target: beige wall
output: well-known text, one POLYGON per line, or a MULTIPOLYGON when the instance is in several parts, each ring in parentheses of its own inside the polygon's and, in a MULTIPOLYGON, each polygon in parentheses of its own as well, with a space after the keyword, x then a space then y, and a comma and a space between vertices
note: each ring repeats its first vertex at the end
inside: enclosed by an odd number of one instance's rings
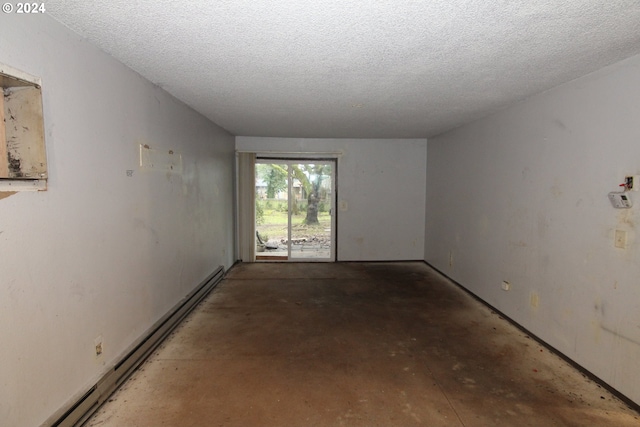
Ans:
POLYGON ((0 424, 8 426, 36 426, 88 388, 166 312, 220 264, 229 267, 233 260, 233 189, 234 137, 44 15, 5 15, 0 18, 0 62, 42 78, 46 144, 48 152, 49 190, 45 192, 24 192, 0 199, 0 384, 0 424), (183 156, 182 173, 139 169, 139 143, 161 151, 173 150, 183 156), (103 338, 103 354, 96 358, 94 339, 103 338))
POLYGON ((325 153, 338 156, 337 187, 338 202, 337 217, 337 260, 342 261, 415 260, 424 258, 424 219, 426 164, 426 139, 324 139, 236 137, 237 150, 278 153, 325 153))
POLYGON ((630 210, 614 209, 607 198, 609 191, 617 191, 625 174, 640 174, 640 56, 636 56, 541 94, 492 116, 428 141, 426 244, 426 260, 636 402, 640 403, 640 240, 637 229, 640 222, 640 193, 631 193, 636 205, 630 210), (629 246, 625 250, 614 247, 614 230, 626 231, 629 246), (510 281, 513 290, 505 292, 500 287, 503 280, 510 281))

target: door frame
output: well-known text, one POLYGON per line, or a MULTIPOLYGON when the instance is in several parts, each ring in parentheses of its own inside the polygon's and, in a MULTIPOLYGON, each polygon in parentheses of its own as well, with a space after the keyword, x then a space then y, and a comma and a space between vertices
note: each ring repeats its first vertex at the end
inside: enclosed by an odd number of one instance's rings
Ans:
MULTIPOLYGON (((288 202, 287 217, 287 232, 288 236, 287 251, 287 259, 268 259, 268 256, 258 256, 256 253, 256 262, 336 262, 337 258, 337 243, 338 239, 337 226, 338 221, 337 217, 338 183, 338 158, 334 157, 320 156, 322 157, 307 156, 301 157, 297 156, 281 155, 275 156, 256 153, 255 164, 268 164, 270 163, 292 165, 292 164, 317 163, 329 163, 332 165, 331 182, 332 188, 330 202, 331 208, 331 237, 330 254, 328 258, 293 258, 291 248, 292 221, 291 220, 292 204, 294 200, 292 189, 293 184, 292 175, 292 169, 287 166, 287 196, 288 202)), ((254 203, 254 213, 255 211, 255 205, 257 199, 254 203)), ((255 223, 255 214, 254 216, 254 225, 255 223)))

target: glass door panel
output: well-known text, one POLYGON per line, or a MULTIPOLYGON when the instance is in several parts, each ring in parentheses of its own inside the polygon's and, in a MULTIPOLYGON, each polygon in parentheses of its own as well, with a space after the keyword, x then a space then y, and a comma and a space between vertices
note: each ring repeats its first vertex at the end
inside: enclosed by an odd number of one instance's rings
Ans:
POLYGON ((292 206, 291 211, 291 243, 290 258, 301 260, 332 260, 332 236, 333 222, 332 217, 333 171, 332 162, 318 162, 314 163, 300 163, 291 165, 292 184, 291 193, 292 206))
POLYGON ((255 208, 256 230, 256 260, 288 260, 288 254, 288 182, 288 165, 284 163, 256 163, 256 204, 255 208))

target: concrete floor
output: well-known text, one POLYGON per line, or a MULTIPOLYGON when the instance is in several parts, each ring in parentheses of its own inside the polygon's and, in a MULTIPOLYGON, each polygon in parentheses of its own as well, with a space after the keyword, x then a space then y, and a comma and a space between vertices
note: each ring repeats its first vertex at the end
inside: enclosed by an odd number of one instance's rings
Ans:
POLYGON ((435 426, 640 426, 640 415, 600 387, 422 263, 341 263, 335 264, 259 263, 238 265, 136 373, 112 397, 85 425, 94 426, 435 426))

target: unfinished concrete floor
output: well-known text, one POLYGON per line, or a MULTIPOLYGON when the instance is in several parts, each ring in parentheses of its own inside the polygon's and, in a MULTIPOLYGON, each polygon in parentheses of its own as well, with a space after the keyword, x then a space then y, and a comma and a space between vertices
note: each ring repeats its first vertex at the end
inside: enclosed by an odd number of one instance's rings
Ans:
POLYGON ((633 410, 422 263, 402 263, 274 264, 239 264, 175 331, 159 349, 85 425, 92 426, 403 426, 640 426, 640 416, 633 410))

